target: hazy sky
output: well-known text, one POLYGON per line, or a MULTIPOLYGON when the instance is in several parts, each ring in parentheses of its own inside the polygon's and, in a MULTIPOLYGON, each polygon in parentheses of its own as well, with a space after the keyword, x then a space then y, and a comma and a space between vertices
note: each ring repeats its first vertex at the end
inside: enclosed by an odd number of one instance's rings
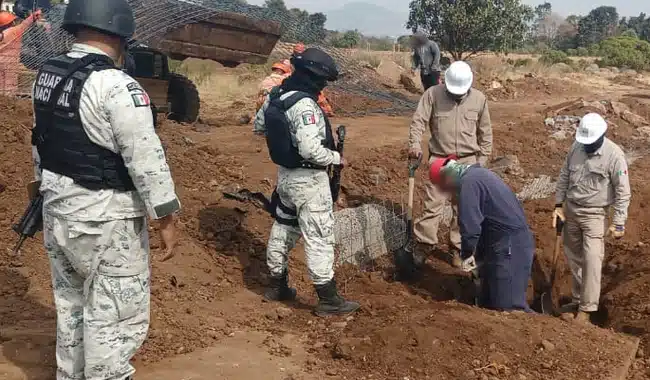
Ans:
MULTIPOLYGON (((610 5, 616 7, 620 15, 624 16, 637 15, 643 11, 650 13, 650 0, 614 0, 604 1, 582 0, 550 0, 553 6, 554 11, 563 15, 576 14, 585 14, 595 7, 602 5, 610 5)), ((389 9, 401 12, 407 12, 408 8, 409 0, 305 0, 285 0, 288 6, 301 8, 310 11, 325 11, 338 8, 347 3, 352 2, 364 2, 373 3, 389 9)), ((522 0, 523 2, 533 6, 542 3, 544 0, 522 0)), ((265 0, 249 0, 249 3, 256 4, 262 4, 265 0)))

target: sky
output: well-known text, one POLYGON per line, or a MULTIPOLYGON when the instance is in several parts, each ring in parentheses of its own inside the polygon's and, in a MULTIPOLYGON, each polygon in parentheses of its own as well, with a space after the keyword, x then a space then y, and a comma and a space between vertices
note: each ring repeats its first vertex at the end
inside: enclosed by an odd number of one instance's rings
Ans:
MULTIPOLYGON (((643 11, 650 13, 650 0, 612 0, 604 1, 582 0, 550 0, 554 11, 562 15, 566 16, 570 14, 586 14, 592 9, 602 5, 608 5, 615 6, 621 16, 635 16, 643 11)), ((285 0, 288 6, 301 8, 313 12, 332 10, 342 7, 344 4, 355 1, 372 3, 386 8, 401 12, 407 12, 408 8, 409 0, 329 0, 325 1, 321 0, 285 0)), ((524 3, 535 6, 543 2, 543 0, 522 0, 524 3)), ((265 1, 263 0, 249 0, 249 3, 260 5, 265 1)))

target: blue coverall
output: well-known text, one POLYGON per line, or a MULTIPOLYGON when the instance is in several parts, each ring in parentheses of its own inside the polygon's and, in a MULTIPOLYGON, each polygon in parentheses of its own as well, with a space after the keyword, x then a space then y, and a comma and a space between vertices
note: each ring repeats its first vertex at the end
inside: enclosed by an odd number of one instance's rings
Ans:
POLYGON ((486 308, 501 310, 518 310, 531 311, 526 299, 526 294, 535 248, 533 236, 528 226, 522 206, 511 189, 494 172, 473 164, 459 179, 458 210, 458 220, 461 237, 461 248, 463 259, 468 258, 473 252, 479 267, 479 276, 481 280, 481 291, 479 297, 479 305, 486 308))

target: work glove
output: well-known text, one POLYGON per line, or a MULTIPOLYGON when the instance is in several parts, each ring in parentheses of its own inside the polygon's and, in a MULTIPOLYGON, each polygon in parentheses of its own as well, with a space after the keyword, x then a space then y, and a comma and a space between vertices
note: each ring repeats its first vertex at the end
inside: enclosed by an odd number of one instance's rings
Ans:
POLYGON ((474 255, 473 255, 468 258, 463 260, 461 266, 461 270, 465 272, 471 272, 477 268, 476 260, 475 259, 474 255))
POLYGON ((552 223, 552 228, 556 228, 558 217, 563 223, 566 220, 564 212, 562 206, 562 204, 556 204, 553 212, 552 223))
POLYGON ((612 236, 616 239, 618 239, 622 238, 625 234, 625 229, 624 225, 615 225, 613 224, 609 227, 608 234, 612 236))

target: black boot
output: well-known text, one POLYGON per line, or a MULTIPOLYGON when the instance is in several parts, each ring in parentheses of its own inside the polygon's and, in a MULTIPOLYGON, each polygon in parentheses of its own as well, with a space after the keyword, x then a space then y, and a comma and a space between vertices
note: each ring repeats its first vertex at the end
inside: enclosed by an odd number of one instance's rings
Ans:
POLYGON ((279 277, 271 276, 269 286, 266 290, 264 294, 264 298, 269 301, 291 301, 295 300, 297 294, 296 289, 288 287, 288 276, 286 273, 279 277))
POLYGON ((360 306, 359 302, 347 301, 338 294, 335 280, 331 280, 329 283, 322 285, 315 286, 319 298, 319 302, 315 310, 315 314, 322 317, 324 316, 349 314, 355 312, 360 306))

